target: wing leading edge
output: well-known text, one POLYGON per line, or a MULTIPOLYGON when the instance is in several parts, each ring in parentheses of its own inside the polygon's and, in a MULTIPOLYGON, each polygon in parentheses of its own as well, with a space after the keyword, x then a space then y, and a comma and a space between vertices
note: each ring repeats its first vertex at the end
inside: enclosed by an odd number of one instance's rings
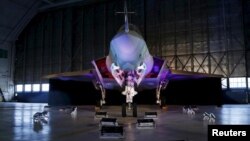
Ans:
POLYGON ((91 69, 87 70, 79 71, 69 72, 59 73, 47 75, 42 78, 45 79, 55 79, 66 80, 64 81, 68 80, 81 81, 90 81, 94 80, 93 70, 91 69))

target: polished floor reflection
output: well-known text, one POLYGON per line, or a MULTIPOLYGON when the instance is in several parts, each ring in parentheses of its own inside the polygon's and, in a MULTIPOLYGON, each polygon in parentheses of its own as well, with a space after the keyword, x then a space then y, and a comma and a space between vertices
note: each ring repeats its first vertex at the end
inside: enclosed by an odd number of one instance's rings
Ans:
MULTIPOLYGON (((158 106, 138 105, 138 118, 143 118, 145 112, 157 111, 158 117, 156 120, 156 129, 137 129, 136 124, 137 118, 130 117, 122 118, 121 115, 121 107, 117 106, 111 106, 103 107, 102 111, 108 112, 109 117, 113 117, 117 118, 118 123, 124 125, 125 137, 121 140, 134 141, 174 141, 178 140, 193 141, 207 141, 207 124, 221 124, 227 125, 244 124, 250 125, 250 105, 223 105, 222 107, 210 106, 198 106, 199 109, 195 115, 188 115, 183 113, 182 106, 170 106, 165 110, 158 109, 158 106), (210 123, 203 120, 203 112, 214 113, 216 119, 214 123, 210 123)), ((47 104, 25 103, 0 103, 0 141, 49 141, 66 141, 70 140, 74 141, 83 140, 94 141, 105 140, 99 138, 100 133, 99 120, 94 118, 95 112, 94 106, 78 106, 76 111, 72 114, 70 109, 61 107, 48 108, 48 122, 33 122, 33 115, 38 112, 42 112, 47 104)), ((130 113, 128 113, 129 117, 130 113)))

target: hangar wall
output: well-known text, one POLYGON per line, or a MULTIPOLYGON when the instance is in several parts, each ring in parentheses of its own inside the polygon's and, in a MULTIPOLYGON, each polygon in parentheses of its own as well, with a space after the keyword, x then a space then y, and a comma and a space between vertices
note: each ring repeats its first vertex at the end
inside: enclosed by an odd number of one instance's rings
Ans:
MULTIPOLYGON (((129 16, 129 21, 139 27, 147 43, 151 54, 168 60, 167 65, 173 69, 224 75, 226 77, 234 77, 249 76, 249 47, 249 39, 250 35, 249 22, 249 14, 250 4, 249 0, 163 0, 159 1, 151 0, 128 0, 128 9, 138 14, 129 16)), ((91 68, 90 60, 107 55, 109 50, 109 42, 123 23, 123 16, 115 15, 115 11, 121 11, 123 8, 123 1, 112 1, 104 2, 88 5, 68 6, 41 12, 37 14, 21 34, 16 42, 15 76, 14 80, 15 84, 36 83, 48 82, 41 77, 48 74, 81 70, 91 68)))
MULTIPOLYGON (((246 76, 246 69, 244 35, 244 29, 242 9, 242 1, 234 0, 209 0, 205 1, 195 0, 166 0, 162 1, 146 0, 129 1, 129 9, 137 12, 136 16, 130 16, 130 22, 138 26, 145 38, 152 54, 164 58, 168 59, 168 66, 175 69, 209 73, 212 74, 221 74, 225 76, 246 76)), ((108 54, 109 42, 119 28, 123 23, 123 17, 115 15, 113 11, 122 10, 123 2, 114 1, 95 5, 69 7, 50 11, 38 14, 31 22, 22 33, 16 43, 16 47, 15 82, 41 82, 41 76, 52 73, 80 70, 92 67, 90 61, 95 58, 101 57, 108 54)))

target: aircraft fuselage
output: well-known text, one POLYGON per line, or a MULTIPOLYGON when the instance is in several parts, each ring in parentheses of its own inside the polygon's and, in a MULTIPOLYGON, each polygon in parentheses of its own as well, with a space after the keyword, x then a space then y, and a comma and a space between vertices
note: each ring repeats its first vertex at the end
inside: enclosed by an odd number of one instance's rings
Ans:
POLYGON ((129 31, 128 33, 123 31, 124 32, 119 32, 112 40, 110 44, 110 50, 109 55, 111 58, 113 63, 114 63, 119 66, 122 70, 127 71, 131 71, 135 70, 143 63, 147 64, 147 70, 149 70, 152 65, 152 57, 149 53, 147 46, 143 38, 137 32, 133 31, 129 31))

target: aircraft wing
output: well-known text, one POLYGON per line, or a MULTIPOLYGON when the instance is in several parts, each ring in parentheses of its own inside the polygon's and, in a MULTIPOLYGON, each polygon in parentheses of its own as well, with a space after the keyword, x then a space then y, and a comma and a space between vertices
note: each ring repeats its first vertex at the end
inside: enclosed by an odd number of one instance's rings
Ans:
POLYGON ((139 89, 143 90, 144 89, 153 89, 158 87, 160 82, 163 81, 167 82, 173 80, 183 80, 192 79, 205 78, 216 77, 220 78, 224 76, 220 75, 208 74, 205 73, 193 72, 177 70, 169 69, 165 67, 166 65, 164 64, 166 64, 165 60, 158 58, 154 57, 154 63, 153 68, 149 74, 144 78, 139 87, 139 89))
POLYGON ((53 79, 68 80, 83 81, 90 81, 90 82, 94 80, 95 80, 94 73, 93 75, 93 70, 91 69, 82 71, 69 72, 59 73, 47 75, 42 78, 47 79, 53 79))
POLYGON ((94 67, 93 69, 90 69, 82 71, 68 72, 53 74, 42 77, 45 79, 54 79, 65 80, 65 81, 69 80, 76 81, 80 81, 91 82, 95 84, 98 82, 100 82, 106 90, 107 89, 120 89, 120 87, 119 85, 113 77, 111 73, 109 71, 106 64, 106 57, 101 58, 96 60, 93 60, 92 63, 94 67))
POLYGON ((224 76, 220 75, 210 74, 194 72, 182 71, 178 70, 164 69, 158 75, 158 77, 145 77, 141 83, 139 87, 140 90, 147 89, 154 89, 158 87, 161 80, 168 82, 167 81, 179 80, 178 81, 190 79, 208 78, 214 77, 221 78, 224 76))
MULTIPOLYGON (((95 67, 94 69, 90 69, 82 71, 68 72, 53 74, 42 77, 45 79, 52 79, 69 80, 80 81, 91 82, 96 83, 97 81, 101 82, 104 88, 109 89, 121 89, 121 88, 112 75, 108 70, 107 66, 106 65, 106 57, 98 59, 92 62, 95 67)), ((213 77, 223 77, 222 75, 218 75, 194 72, 192 72, 177 70, 169 69, 165 67, 165 60, 163 60, 159 58, 154 57, 154 65, 152 71, 144 77, 139 86, 138 89, 142 90, 145 89, 153 89, 158 87, 160 82, 162 81, 178 80, 193 79, 213 77)))
POLYGON ((178 80, 191 79, 204 78, 208 77, 206 78, 210 77, 208 78, 213 77, 219 77, 219 78, 223 77, 222 75, 210 74, 205 73, 193 72, 186 71, 176 70, 170 70, 170 72, 167 76, 167 79, 170 80, 178 80))

